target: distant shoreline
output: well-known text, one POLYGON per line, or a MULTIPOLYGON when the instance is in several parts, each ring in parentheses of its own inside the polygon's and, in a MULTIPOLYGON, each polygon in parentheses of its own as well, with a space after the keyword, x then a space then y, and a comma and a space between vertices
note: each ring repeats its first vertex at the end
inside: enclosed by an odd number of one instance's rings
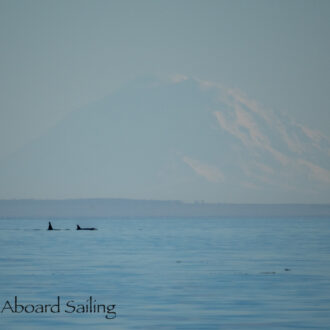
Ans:
POLYGON ((174 200, 165 201, 163 200, 143 200, 107 198, 99 199, 75 199, 53 200, 23 199, 0 200, 0 219, 9 218, 85 218, 89 217, 100 218, 123 217, 330 217, 330 204, 238 204, 210 203, 198 202, 190 203, 174 200))

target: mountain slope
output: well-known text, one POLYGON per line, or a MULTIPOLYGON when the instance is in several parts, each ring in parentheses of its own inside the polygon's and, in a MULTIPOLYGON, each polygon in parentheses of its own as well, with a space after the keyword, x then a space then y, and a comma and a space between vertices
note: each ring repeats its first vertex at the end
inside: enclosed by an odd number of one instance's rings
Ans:
POLYGON ((110 197, 201 200, 215 202, 329 202, 330 182, 330 140, 320 133, 303 126, 289 118, 265 109, 238 91, 225 88, 216 84, 182 76, 178 76, 171 80, 148 78, 135 81, 125 86, 117 93, 89 106, 72 113, 49 132, 24 148, 0 165, 0 198, 69 198, 110 197))

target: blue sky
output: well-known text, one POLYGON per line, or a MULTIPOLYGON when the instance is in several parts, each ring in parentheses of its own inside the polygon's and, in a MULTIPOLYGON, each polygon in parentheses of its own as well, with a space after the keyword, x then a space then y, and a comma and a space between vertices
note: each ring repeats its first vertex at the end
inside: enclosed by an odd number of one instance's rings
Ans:
MULTIPOLYGON (((321 176, 326 186, 321 188, 314 187, 313 201, 329 201, 328 162, 328 148, 330 113, 330 62, 328 37, 330 30, 330 5, 328 1, 0 1, 0 40, 1 44, 0 67, 1 96, 0 101, 0 161, 5 162, 35 141, 47 135, 58 123, 69 115, 90 106, 110 94, 125 93, 130 82, 148 75, 158 76, 160 80, 169 78, 183 81, 183 77, 221 87, 221 91, 231 91, 236 100, 249 100, 250 111, 256 105, 264 115, 280 123, 270 137, 260 127, 256 129, 247 118, 236 113, 236 121, 231 121, 231 113, 215 115, 222 109, 211 109, 219 129, 230 135, 240 134, 235 125, 240 123, 242 128, 257 135, 249 142, 262 143, 263 150, 274 156, 277 151, 289 157, 276 139, 281 129, 285 140, 286 134, 281 127, 290 121, 293 125, 284 126, 287 133, 301 125, 310 137, 308 157, 296 157, 295 163, 310 169, 310 177, 321 176), (266 138, 272 142, 267 147, 266 138)), ((63 187, 57 187, 49 196, 43 188, 38 191, 25 186, 25 193, 14 185, 6 190, 9 181, 1 190, 1 198, 28 197, 86 197, 87 191, 81 196, 72 188, 70 194, 66 195, 63 187)), ((205 164, 217 180, 230 175, 213 158, 196 150, 196 157, 186 154, 180 156, 189 167, 205 174, 205 164)), ((147 190, 130 196, 128 191, 118 186, 119 196, 112 191, 94 189, 91 197, 146 197, 171 198, 171 190, 157 194, 147 190)), ((222 201, 221 193, 217 189, 213 192, 202 183, 190 186, 200 190, 201 194, 181 193, 178 197, 185 200, 198 199, 222 201)), ((268 199, 281 203, 281 192, 287 191, 287 201, 308 202, 311 198, 302 184, 300 193, 282 189, 268 199)), ((274 163, 271 167, 283 181, 293 170, 274 163)), ((297 130, 295 135, 287 138, 287 142, 299 155, 298 144, 304 143, 297 130)), ((237 198, 234 190, 231 198, 225 201, 244 202, 244 193, 237 198)), ((290 183, 300 188, 302 178, 290 183)), ((255 168, 266 165, 260 158, 255 168)), ((259 202, 260 196, 255 194, 251 201, 259 202)), ((253 118, 255 125, 262 115, 259 111, 259 119, 253 118)), ((263 167, 263 171, 271 173, 271 169, 263 167)), ((190 120, 200 120, 197 115, 190 120)), ((251 174, 251 167, 244 172, 251 174)), ((206 148, 197 144, 195 148, 206 148)))

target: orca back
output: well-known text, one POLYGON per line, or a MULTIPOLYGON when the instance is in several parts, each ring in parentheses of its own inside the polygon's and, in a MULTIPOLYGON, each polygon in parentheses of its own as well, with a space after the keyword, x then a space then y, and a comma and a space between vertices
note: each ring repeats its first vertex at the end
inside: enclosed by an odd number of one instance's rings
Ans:
POLYGON ((77 230, 96 230, 96 228, 92 227, 81 228, 78 224, 77 226, 77 230))

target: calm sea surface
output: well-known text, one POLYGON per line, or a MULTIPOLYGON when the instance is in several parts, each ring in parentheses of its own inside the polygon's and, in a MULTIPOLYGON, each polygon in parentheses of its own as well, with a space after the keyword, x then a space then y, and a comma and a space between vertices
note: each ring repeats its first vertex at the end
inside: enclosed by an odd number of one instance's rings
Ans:
POLYGON ((166 219, 52 220, 53 227, 63 229, 59 231, 47 231, 48 220, 0 220, 0 309, 7 300, 14 306, 14 296, 18 296, 18 304, 56 304, 60 295, 60 313, 24 313, 16 314, 7 309, 0 313, 0 329, 213 329, 330 329, 330 219, 307 218, 264 219, 166 219), (71 300, 73 305, 87 304, 90 296, 95 304, 115 305, 116 319, 106 320, 104 311, 96 312, 66 313, 66 303, 71 300), (98 231, 76 231, 74 226, 78 223, 82 226, 96 226, 98 231))

